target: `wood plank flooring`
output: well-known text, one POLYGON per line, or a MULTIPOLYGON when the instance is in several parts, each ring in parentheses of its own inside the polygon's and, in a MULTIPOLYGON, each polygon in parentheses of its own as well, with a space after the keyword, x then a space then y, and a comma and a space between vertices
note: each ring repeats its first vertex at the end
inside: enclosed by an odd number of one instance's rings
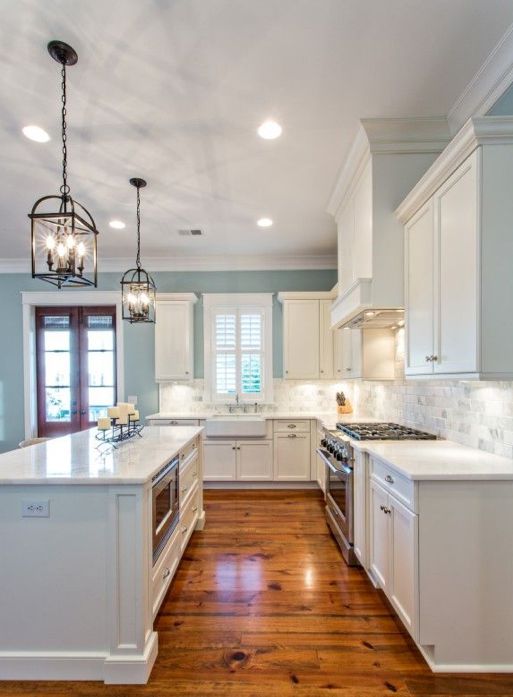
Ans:
POLYGON ((392 611, 361 570, 347 568, 325 525, 322 496, 314 491, 207 491, 205 496, 207 517, 206 530, 194 534, 155 625, 159 635, 159 654, 148 686, 106 686, 100 683, 35 682, 0 683, 0 697, 20 695, 91 697, 179 696, 216 697, 371 697, 397 695, 416 697, 465 697, 513 695, 513 676, 485 675, 433 676, 392 611))

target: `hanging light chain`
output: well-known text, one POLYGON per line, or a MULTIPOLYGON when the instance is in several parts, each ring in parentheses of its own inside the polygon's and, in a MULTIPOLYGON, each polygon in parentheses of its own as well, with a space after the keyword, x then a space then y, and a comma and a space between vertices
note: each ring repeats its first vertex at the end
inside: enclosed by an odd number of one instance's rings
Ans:
POLYGON ((140 187, 138 184, 136 188, 137 190, 137 251, 136 264, 138 269, 142 268, 141 267, 140 254, 140 187))
POLYGON ((62 93, 61 99, 62 105, 62 132, 62 157, 63 155, 62 165, 63 183, 60 189, 62 195, 66 197, 69 195, 70 189, 67 183, 67 134, 66 117, 67 113, 66 104, 66 64, 63 62, 61 71, 62 83, 61 81, 62 93))

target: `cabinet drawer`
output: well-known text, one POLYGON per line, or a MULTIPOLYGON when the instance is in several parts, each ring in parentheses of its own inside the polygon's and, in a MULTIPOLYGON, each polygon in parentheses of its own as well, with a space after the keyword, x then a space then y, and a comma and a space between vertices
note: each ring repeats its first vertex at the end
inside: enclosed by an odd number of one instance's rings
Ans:
POLYGON ((180 452, 180 462, 185 461, 192 453, 197 452, 198 448, 198 439, 196 438, 184 447, 180 452))
POLYGON ((181 557, 181 545, 182 537, 179 524, 177 525, 163 552, 160 556, 153 570, 152 579, 152 603, 153 617, 155 617, 171 582, 181 557))
POLYGON ((408 479, 389 466, 377 459, 371 457, 371 473, 373 477, 380 485, 394 496, 410 510, 416 512, 415 485, 413 481, 408 479))
POLYGON ((310 433, 310 420, 274 420, 274 433, 282 433, 297 432, 310 433))
POLYGON ((196 419, 153 419, 149 421, 149 425, 156 426, 198 426, 200 422, 196 419))
POLYGON ((180 463, 179 485, 180 499, 180 503, 185 501, 190 491, 192 490, 198 479, 198 473, 199 459, 196 452, 186 460, 184 466, 180 463))
POLYGON ((183 553, 194 530, 195 525, 199 515, 199 488, 196 486, 186 503, 184 509, 181 508, 180 513, 180 520, 178 525, 180 538, 180 547, 181 553, 183 553))

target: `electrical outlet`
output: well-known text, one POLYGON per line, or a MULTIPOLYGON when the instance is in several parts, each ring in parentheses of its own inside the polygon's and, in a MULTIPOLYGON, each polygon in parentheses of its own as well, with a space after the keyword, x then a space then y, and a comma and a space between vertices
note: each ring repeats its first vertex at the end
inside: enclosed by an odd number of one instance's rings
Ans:
POLYGON ((129 395, 127 399, 127 402, 130 404, 134 404, 135 407, 137 404, 137 396, 135 395, 129 395))
POLYGON ((30 501, 24 500, 22 503, 22 517, 49 517, 49 500, 30 501))

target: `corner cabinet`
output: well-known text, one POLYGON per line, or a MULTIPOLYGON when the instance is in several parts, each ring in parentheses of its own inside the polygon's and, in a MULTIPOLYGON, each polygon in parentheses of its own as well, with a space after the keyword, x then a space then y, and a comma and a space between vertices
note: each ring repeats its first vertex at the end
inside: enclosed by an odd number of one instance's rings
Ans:
POLYGON ((194 348, 193 313, 193 306, 197 299, 194 294, 161 294, 157 296, 156 309, 155 340, 155 382, 162 382, 174 380, 192 380, 194 376, 193 372, 194 348))
POLYGON ((503 380, 513 378, 513 323, 507 320, 513 315, 513 275, 509 266, 513 253, 511 182, 513 178, 513 118, 484 117, 470 120, 436 161, 397 210, 398 216, 405 225, 405 298, 406 320, 405 373, 410 376, 503 380))

